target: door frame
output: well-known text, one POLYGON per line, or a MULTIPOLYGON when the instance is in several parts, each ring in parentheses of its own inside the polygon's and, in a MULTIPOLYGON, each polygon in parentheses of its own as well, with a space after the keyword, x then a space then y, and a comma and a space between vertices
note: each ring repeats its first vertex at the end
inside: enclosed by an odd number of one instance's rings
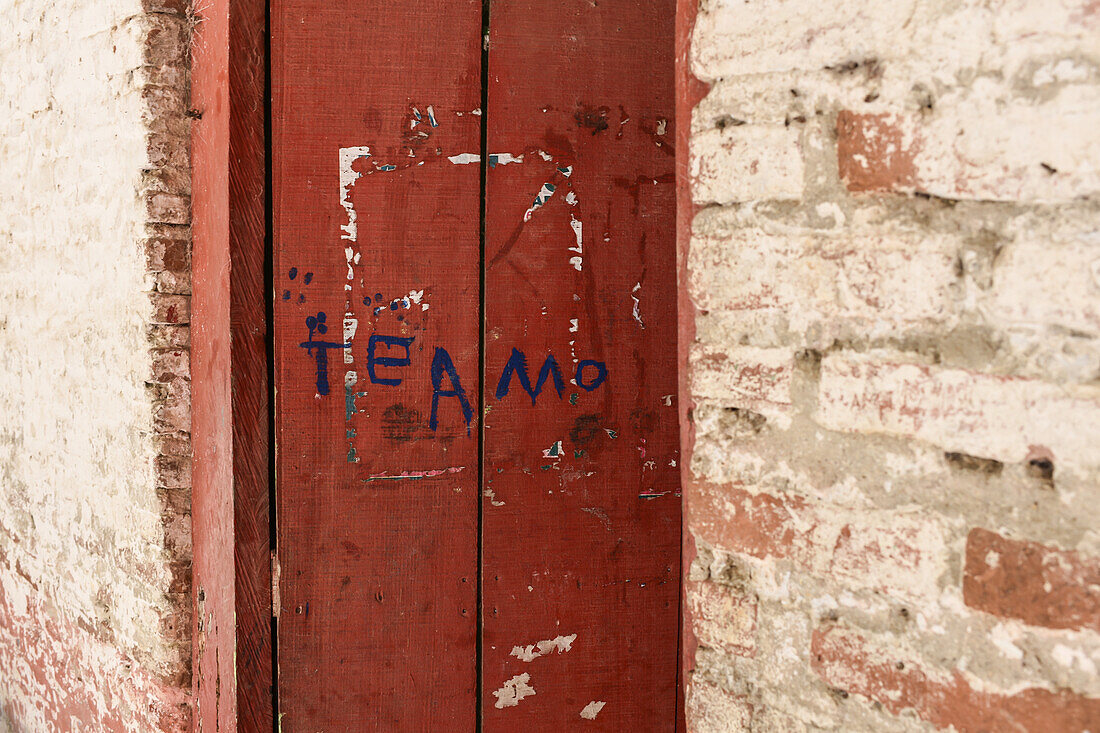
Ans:
POLYGON ((277 690, 273 674, 275 631, 272 597, 272 443, 269 316, 270 248, 268 33, 268 0, 195 0, 189 18, 191 60, 193 293, 191 326, 193 477, 192 512, 193 560, 192 678, 195 731, 273 731, 277 690))
MULTIPOLYGON (((192 685, 195 731, 278 731, 276 666, 278 569, 275 562, 273 387, 271 376, 271 296, 270 41, 269 0, 193 0, 200 7, 188 10, 191 69, 192 267, 191 338, 193 475, 192 484, 192 685)), ((686 356, 694 331, 694 311, 686 286, 686 252, 694 210, 688 188, 690 112, 707 89, 690 74, 689 40, 697 11, 697 0, 677 0, 675 61, 679 358, 682 486, 686 484, 692 444, 690 391, 686 389, 686 356)), ((684 690, 694 654, 693 626, 681 599, 681 658, 677 730, 684 730, 684 690)), ((694 554, 690 534, 683 532, 681 587, 694 554)), ((146 0, 152 5, 192 5, 188 0, 146 0)))

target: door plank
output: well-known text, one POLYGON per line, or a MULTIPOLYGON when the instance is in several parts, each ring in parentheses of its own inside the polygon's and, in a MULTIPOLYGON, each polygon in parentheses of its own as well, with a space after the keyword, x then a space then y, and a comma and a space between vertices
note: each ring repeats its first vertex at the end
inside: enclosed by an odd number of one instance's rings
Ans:
POLYGON ((634 2, 492 0, 490 12, 486 266, 485 416, 483 509, 484 731, 576 729, 670 731, 675 729, 680 543, 680 514, 677 412, 673 48, 674 1, 634 2))
POLYGON ((462 155, 477 154, 480 136, 481 3, 470 0, 416 0, 400 3, 333 3, 326 0, 280 0, 272 5, 274 260, 278 550, 281 572, 278 632, 281 730, 286 731, 403 730, 471 730, 475 721, 478 428, 472 409, 478 404, 479 321, 479 169, 462 155))

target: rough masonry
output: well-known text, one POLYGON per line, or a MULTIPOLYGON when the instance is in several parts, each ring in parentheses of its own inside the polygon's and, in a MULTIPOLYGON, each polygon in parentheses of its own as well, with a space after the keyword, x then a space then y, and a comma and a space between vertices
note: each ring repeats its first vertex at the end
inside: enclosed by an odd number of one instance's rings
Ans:
POLYGON ((0 321, 0 730, 181 731, 190 729, 190 476, 188 323, 190 289, 187 41, 189 26, 183 5, 169 0, 106 0, 98 2, 15 0, 0 7, 0 110, 0 321))
POLYGON ((688 386, 694 442, 685 477, 687 528, 694 558, 687 587, 688 722, 691 731, 1079 731, 1100 729, 1100 259, 1100 6, 1087 0, 837 0, 700 0, 685 64, 708 89, 691 116, 690 186, 694 212, 683 264, 691 302, 688 386))

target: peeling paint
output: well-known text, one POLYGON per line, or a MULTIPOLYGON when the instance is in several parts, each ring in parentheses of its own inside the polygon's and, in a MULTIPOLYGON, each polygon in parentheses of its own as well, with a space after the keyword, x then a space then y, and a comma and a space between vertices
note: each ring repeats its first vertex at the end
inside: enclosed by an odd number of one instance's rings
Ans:
POLYGON ((587 720, 594 720, 606 704, 604 701, 592 701, 580 711, 580 717, 587 720))
POLYGON ((463 471, 466 467, 450 467, 443 469, 438 469, 415 471, 409 471, 396 474, 382 473, 372 475, 362 481, 366 482, 384 480, 396 480, 407 479, 414 480, 439 476, 447 474, 454 474, 463 471))
POLYGON ((366 146, 339 148, 339 175, 341 194, 340 202, 347 215, 347 224, 341 225, 342 234, 340 238, 354 242, 357 241, 357 214, 350 200, 350 194, 351 186, 361 177, 361 173, 353 169, 354 162, 360 159, 370 157, 370 148, 366 146))
POLYGON ((494 705, 497 709, 517 706, 522 699, 536 694, 534 688, 529 685, 530 677, 529 673, 523 673, 506 681, 501 688, 492 693, 497 699, 494 705))
POLYGON ((540 657, 549 655, 556 650, 559 654, 570 651, 573 643, 577 638, 577 633, 566 636, 559 635, 553 639, 543 640, 527 646, 514 646, 509 655, 519 659, 524 662, 530 662, 540 657))
POLYGON ((634 319, 642 329, 646 329, 640 314, 640 299, 634 294, 640 292, 641 286, 639 281, 632 290, 631 298, 633 302, 633 309, 632 313, 634 319))
MULTIPOLYGON (((571 257, 569 261, 577 271, 581 271, 583 264, 583 247, 582 222, 571 213, 570 216, 570 225, 574 232, 576 242, 576 246, 568 248, 570 252, 576 253, 576 256, 571 257)), ((568 195, 574 195, 571 190, 568 195)))

